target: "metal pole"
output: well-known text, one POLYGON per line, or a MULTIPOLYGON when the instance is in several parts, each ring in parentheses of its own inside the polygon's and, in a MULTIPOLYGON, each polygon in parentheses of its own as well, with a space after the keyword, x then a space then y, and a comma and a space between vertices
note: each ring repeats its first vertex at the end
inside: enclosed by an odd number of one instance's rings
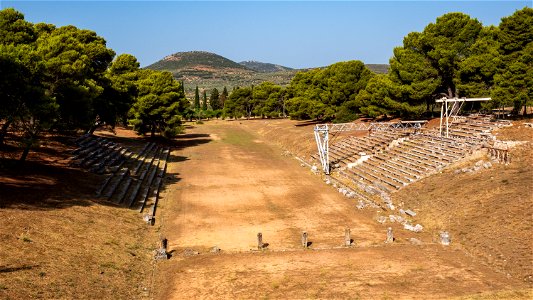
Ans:
POLYGON ((441 110, 440 123, 439 130, 439 134, 442 138, 442 132, 443 120, 443 116, 444 110, 443 112, 444 107, 444 103, 441 103, 441 110))
POLYGON ((319 155, 323 170, 326 174, 329 174, 329 153, 328 148, 329 144, 328 133, 328 127, 326 124, 324 127, 320 127, 320 125, 316 125, 315 128, 315 138, 319 155), (321 134, 325 135, 322 138, 321 134))
POLYGON ((326 157, 325 166, 326 169, 325 172, 328 176, 329 174, 330 169, 329 162, 329 134, 328 125, 326 125, 326 131, 324 132, 325 156, 326 157))
POLYGON ((319 131, 318 127, 319 126, 315 127, 315 133, 314 131, 316 143, 317 144, 317 148, 321 164, 324 169, 323 160, 323 156, 321 144, 321 140, 319 131))
POLYGON ((446 137, 448 137, 448 99, 445 100, 446 106, 446 137))

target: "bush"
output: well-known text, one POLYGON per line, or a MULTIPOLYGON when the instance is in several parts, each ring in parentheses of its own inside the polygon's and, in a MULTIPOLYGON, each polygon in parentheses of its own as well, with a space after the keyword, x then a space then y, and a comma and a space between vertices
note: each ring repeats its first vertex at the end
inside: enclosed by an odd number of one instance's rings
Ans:
POLYGON ((174 126, 172 127, 165 127, 161 134, 162 134, 162 136, 168 139, 171 139, 184 132, 184 126, 174 126))

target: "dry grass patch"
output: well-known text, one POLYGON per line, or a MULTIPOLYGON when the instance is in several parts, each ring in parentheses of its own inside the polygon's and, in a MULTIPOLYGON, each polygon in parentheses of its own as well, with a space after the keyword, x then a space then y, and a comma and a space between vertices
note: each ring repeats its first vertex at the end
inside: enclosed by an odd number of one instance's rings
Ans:
POLYGON ((56 137, 44 140, 40 148, 30 154, 24 167, 0 169, 0 299, 25 299, 34 298, 57 299, 131 299, 141 297, 149 291, 152 273, 152 251, 156 248, 155 230, 145 225, 138 213, 94 198, 94 192, 103 177, 69 166, 67 159, 74 146, 71 139, 56 137))

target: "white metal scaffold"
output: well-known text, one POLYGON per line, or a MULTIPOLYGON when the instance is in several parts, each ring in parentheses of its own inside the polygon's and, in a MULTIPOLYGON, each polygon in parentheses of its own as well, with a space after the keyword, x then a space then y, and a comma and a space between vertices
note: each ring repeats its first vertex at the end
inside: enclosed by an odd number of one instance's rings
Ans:
POLYGON ((442 137, 443 135, 443 126, 445 126, 445 136, 449 138, 449 125, 454 122, 458 119, 458 115, 461 109, 465 102, 469 102, 490 101, 492 98, 450 98, 444 97, 435 101, 437 103, 441 103, 441 111, 439 132, 442 137), (453 105, 449 106, 449 104, 450 103, 453 105), (450 123, 450 118, 452 119, 450 123))
POLYGON ((389 122, 361 123, 350 123, 328 124, 319 124, 315 125, 314 132, 316 142, 320 161, 325 174, 330 174, 329 155, 329 133, 334 133, 352 131, 368 131, 379 130, 377 131, 390 130, 419 129, 428 121, 422 120, 424 121, 411 121, 389 122))

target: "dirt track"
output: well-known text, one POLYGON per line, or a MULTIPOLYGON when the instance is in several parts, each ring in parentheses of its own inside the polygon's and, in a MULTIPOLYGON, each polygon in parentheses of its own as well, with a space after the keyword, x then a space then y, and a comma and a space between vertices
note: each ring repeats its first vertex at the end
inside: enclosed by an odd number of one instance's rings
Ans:
POLYGON ((376 212, 371 210, 357 211, 354 201, 343 197, 290 157, 237 122, 215 121, 188 129, 188 134, 182 137, 178 149, 172 153, 168 174, 178 181, 167 185, 160 204, 158 220, 162 232, 169 240, 172 260, 158 264, 157 296, 161 298, 293 298, 388 298, 444 298, 488 292, 519 286, 518 282, 477 263, 457 246, 445 247, 435 244, 431 235, 409 233, 395 227, 397 242, 393 245, 384 245, 386 228, 372 219, 376 212), (350 228, 357 247, 341 250, 344 228, 350 228), (256 248, 256 235, 261 231, 269 249, 263 252, 249 251, 256 248), (300 235, 303 230, 310 232, 311 250, 303 250, 300 246, 300 235), (415 237, 424 243, 420 246, 411 245, 406 239, 410 237, 415 237), (186 249, 198 251, 201 255, 191 256, 183 255, 186 249), (209 253, 209 249, 216 245, 223 251, 218 254, 209 253))

